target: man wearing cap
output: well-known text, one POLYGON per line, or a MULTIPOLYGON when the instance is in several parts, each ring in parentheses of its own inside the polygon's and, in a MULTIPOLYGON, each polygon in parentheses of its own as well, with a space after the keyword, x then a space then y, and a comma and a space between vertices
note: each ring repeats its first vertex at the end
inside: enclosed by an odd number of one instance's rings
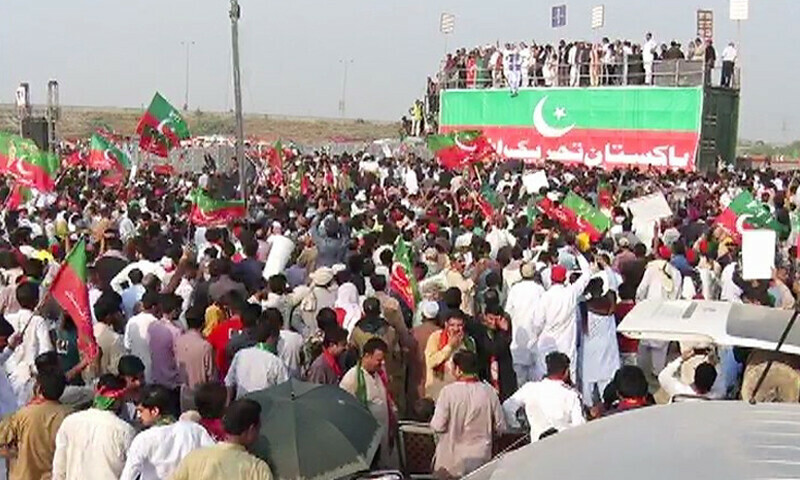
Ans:
POLYGON ((419 304, 422 320, 421 324, 413 328, 411 332, 414 340, 412 348, 409 354, 409 378, 408 383, 409 405, 414 405, 416 401, 425 397, 426 365, 424 349, 428 342, 428 340, 433 333, 440 329, 439 320, 439 306, 437 302, 430 300, 425 300, 419 304))
POLYGON ((333 308, 336 298, 336 289, 331 287, 334 279, 333 271, 327 267, 321 267, 311 273, 310 277, 311 283, 310 287, 298 287, 295 291, 295 296, 302 298, 299 305, 300 312, 307 331, 312 332, 317 330, 316 318, 320 310, 324 308, 333 308))
MULTIPOLYGON (((672 255, 670 248, 662 244, 657 250, 658 258, 649 262, 637 291, 637 301, 653 299, 672 300, 678 299, 681 291, 682 279, 680 272, 670 262, 672 255)), ((639 366, 648 374, 652 374, 651 384, 665 366, 669 342, 646 340, 640 342, 638 357, 639 366), (649 364, 649 368, 643 366, 649 364)))
POLYGON ((534 379, 535 351, 533 318, 535 309, 545 291, 542 285, 534 279, 535 269, 533 263, 523 263, 520 269, 522 280, 511 287, 506 301, 505 310, 510 317, 513 333, 511 347, 511 352, 518 385, 522 385, 534 379))
POLYGON ((588 260, 573 247, 569 247, 570 252, 577 260, 580 270, 580 276, 573 284, 567 284, 567 269, 561 264, 553 266, 551 270, 551 287, 543 294, 534 311, 532 340, 536 342, 536 379, 542 378, 546 370, 545 365, 545 359, 548 354, 554 351, 559 351, 566 354, 571 360, 570 369, 574 379, 577 361, 577 330, 576 315, 578 303, 578 296, 582 294, 591 278, 592 273, 588 260))

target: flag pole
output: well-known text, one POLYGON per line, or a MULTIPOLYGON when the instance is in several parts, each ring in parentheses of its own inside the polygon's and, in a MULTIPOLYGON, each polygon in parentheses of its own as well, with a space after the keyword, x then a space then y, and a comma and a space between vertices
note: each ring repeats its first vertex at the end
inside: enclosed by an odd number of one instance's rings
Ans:
POLYGON ((244 136, 240 67, 238 22, 241 15, 241 10, 238 0, 230 0, 230 11, 232 47, 233 73, 235 104, 236 136, 236 140, 235 149, 239 175, 240 191, 241 196, 245 203, 245 210, 248 211, 247 206, 248 202, 247 187, 245 177, 244 136))

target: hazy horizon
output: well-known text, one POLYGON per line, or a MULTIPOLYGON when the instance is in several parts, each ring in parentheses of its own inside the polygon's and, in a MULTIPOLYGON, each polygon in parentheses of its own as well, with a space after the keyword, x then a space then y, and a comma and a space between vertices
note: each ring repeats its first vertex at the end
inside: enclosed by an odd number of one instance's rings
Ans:
MULTIPOLYGON (((435 73, 445 49, 445 38, 438 32, 440 14, 445 11, 456 15, 455 33, 447 38, 448 50, 499 41, 555 43, 560 39, 626 38, 641 43, 645 32, 652 31, 659 44, 675 39, 684 44, 695 36, 695 9, 710 8, 715 14, 715 42, 719 56, 726 43, 737 38, 735 23, 728 20, 728 0, 707 0, 704 4, 675 6, 674 2, 605 0, 606 26, 597 32, 590 30, 590 9, 601 1, 578 0, 531 4, 514 0, 486 3, 443 0, 439 3, 411 0, 402 3, 350 0, 328 3, 299 0, 287 4, 242 0, 240 36, 244 109, 246 113, 338 119, 343 70, 339 59, 353 59, 348 72, 347 117, 394 122, 405 114, 412 101, 424 93, 426 76, 435 73), (567 27, 550 29, 550 6, 560 3, 568 4, 567 27)), ((7 21, 0 33, 0 103, 12 103, 14 91, 21 80, 31 83, 33 103, 44 103, 47 81, 52 77, 60 82, 62 106, 142 108, 157 89, 178 107, 184 100, 185 51, 180 41, 195 41, 191 54, 190 109, 225 112, 233 106, 231 73, 229 3, 224 0, 172 0, 168 2, 153 0, 95 2, 88 0, 7 0, 0 5, 0 13, 7 21)), ((768 6, 752 2, 749 20, 741 24, 742 60, 744 72, 739 134, 742 139, 786 142, 797 138, 799 97, 792 94, 799 67, 792 60, 791 21, 800 14, 800 1, 775 0, 768 6), (774 35, 758 35, 763 31, 781 32, 789 36, 776 43, 774 35)))

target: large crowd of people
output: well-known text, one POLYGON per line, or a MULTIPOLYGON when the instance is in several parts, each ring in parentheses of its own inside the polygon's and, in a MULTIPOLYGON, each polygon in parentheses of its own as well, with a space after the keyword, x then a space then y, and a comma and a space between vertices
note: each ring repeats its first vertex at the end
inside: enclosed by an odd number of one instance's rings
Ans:
MULTIPOLYGON (((437 478, 458 478, 492 459, 492 438, 510 428, 529 432, 532 442, 598 418, 653 404, 658 396, 689 395, 714 399, 737 398, 743 356, 720 346, 632 340, 616 334, 616 325, 641 299, 710 299, 794 308, 796 291, 788 246, 797 233, 789 214, 800 206, 798 181, 788 173, 731 171, 712 174, 626 170, 611 172, 544 164, 550 187, 533 194, 521 182, 527 167, 517 163, 482 165, 457 173, 411 155, 378 160, 361 155, 313 153, 285 162, 280 182, 258 185, 250 195, 248 217, 215 227, 189 224, 190 192, 199 187, 219 199, 236 175, 208 169, 201 174, 157 175, 144 169, 122 187, 105 187, 78 167, 60 177, 56 190, 4 213, 0 257, 0 346, 4 369, 0 377, 0 443, 10 479, 100 480, 113 479, 231 480, 271 478, 270 464, 246 451, 258 439, 261 407, 246 395, 294 379, 337 386, 353 395, 378 420, 383 436, 374 467, 398 468, 397 420, 428 422, 438 437, 434 468, 437 478), (778 266, 772 281, 742 281, 737 242, 714 225, 714 220, 739 192, 747 190, 763 201, 786 230, 778 246, 778 266), (88 240, 88 283, 98 358, 82 357, 75 323, 48 298, 47 287, 64 256, 81 236, 88 240), (596 203, 600 185, 611 185, 610 201, 601 202, 613 225, 598 239, 566 228, 535 208, 541 195, 557 203, 570 191, 596 203), (653 232, 637 232, 623 202, 654 192, 665 192, 674 213, 653 232), (407 277, 397 270, 402 258, 410 259, 407 277)), ((537 72, 530 81, 547 81, 537 72)))

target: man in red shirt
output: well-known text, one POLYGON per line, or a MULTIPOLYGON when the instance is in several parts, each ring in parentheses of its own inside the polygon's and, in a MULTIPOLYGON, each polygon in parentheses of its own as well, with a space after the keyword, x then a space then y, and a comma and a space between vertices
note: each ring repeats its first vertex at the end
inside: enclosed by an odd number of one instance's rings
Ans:
POLYGON ((255 326, 260 316, 261 310, 260 306, 247 303, 240 299, 236 299, 239 300, 231 303, 232 315, 229 319, 222 322, 213 329, 207 338, 214 351, 215 362, 221 379, 224 379, 229 367, 229 362, 226 355, 226 348, 231 338, 238 336, 245 330, 250 329, 255 326))

